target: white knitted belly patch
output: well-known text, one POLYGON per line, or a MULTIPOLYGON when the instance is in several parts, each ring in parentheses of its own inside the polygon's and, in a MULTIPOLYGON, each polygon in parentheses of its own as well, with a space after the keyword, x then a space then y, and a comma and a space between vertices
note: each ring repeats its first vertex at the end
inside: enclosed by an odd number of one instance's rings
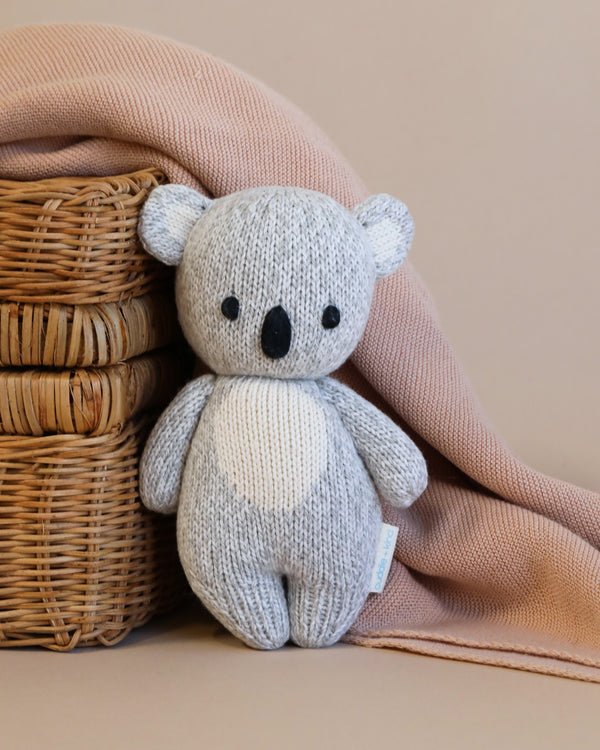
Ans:
POLYGON ((266 509, 291 509, 302 501, 327 467, 327 433, 326 414, 318 402, 296 384, 281 380, 266 381, 257 378, 241 381, 225 396, 215 416, 215 441, 219 469, 237 494, 266 509))

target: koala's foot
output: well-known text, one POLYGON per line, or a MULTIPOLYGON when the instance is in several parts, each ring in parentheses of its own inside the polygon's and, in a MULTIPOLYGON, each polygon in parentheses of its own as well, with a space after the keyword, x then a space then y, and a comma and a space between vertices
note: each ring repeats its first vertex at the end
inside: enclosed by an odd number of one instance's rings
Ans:
POLYGON ((213 570, 213 580, 208 584, 203 585, 190 580, 193 590, 215 617, 233 634, 249 646, 258 649, 278 649, 289 640, 289 622, 286 598, 280 577, 272 573, 244 573, 230 570, 218 576, 213 570))
POLYGON ((316 584, 297 579, 289 581, 288 600, 291 639, 300 646, 306 648, 315 648, 328 646, 338 641, 350 627, 356 618, 368 595, 368 584, 352 589, 338 583, 329 581, 316 584))

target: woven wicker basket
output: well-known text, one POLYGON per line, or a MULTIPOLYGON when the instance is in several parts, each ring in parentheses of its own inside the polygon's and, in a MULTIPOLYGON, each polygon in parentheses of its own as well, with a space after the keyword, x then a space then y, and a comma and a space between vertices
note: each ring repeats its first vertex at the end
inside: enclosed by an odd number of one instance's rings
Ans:
POLYGON ((0 370, 0 434, 14 434, 36 436, 67 433, 86 434, 105 434, 124 425, 126 421, 146 408, 162 408, 182 382, 182 375, 191 371, 191 357, 186 350, 167 349, 104 368, 97 367, 62 371, 37 369, 21 370, 0 370))
POLYGON ((129 421, 122 430, 99 435, 0 436, 0 647, 41 645, 61 652, 83 645, 113 645, 156 613, 175 604, 185 585, 177 558, 172 518, 162 518, 148 512, 138 502, 137 469, 141 445, 149 425, 148 418, 129 421))
POLYGON ((151 189, 167 179, 159 170, 150 169, 126 175, 100 178, 64 177, 31 182, 0 180, 0 366, 40 365, 62 367, 111 364, 167 343, 180 335, 173 305, 165 305, 160 293, 171 286, 172 272, 143 251, 136 233, 139 211, 151 189))
POLYGON ((165 404, 190 373, 191 357, 169 349, 111 367, 61 372, 28 371, 0 372, 0 415, 2 431, 23 434, 0 434, 0 646, 39 645, 66 651, 78 645, 114 644, 157 612, 171 606, 186 588, 177 557, 173 520, 148 512, 140 504, 137 488, 137 466, 144 439, 158 408, 165 404), (50 428, 53 434, 42 434, 50 428))
POLYGON ((0 303, 0 366, 86 367, 93 365, 109 365, 170 343, 181 336, 171 293, 157 292, 118 303, 75 305, 33 304, 8 302, 0 303))
POLYGON ((78 646, 116 643, 155 613, 173 605, 187 587, 177 557, 173 519, 145 511, 139 500, 137 485, 138 462, 146 435, 157 413, 191 373, 190 358, 180 347, 151 351, 182 336, 177 324, 171 273, 142 251, 136 233, 139 210, 151 189, 166 179, 155 169, 108 178, 60 178, 27 183, 0 180, 0 366, 20 366, 0 371, 0 647, 40 645, 63 652, 78 646))

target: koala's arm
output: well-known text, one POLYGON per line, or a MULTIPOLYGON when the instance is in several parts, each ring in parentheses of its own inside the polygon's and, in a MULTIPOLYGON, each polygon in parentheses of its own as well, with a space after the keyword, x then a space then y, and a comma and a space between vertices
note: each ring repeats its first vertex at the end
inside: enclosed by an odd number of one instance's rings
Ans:
POLYGON ((353 440, 358 453, 369 472, 381 496, 390 504, 397 507, 407 507, 419 497, 426 488, 428 478, 426 462, 420 450, 401 428, 375 406, 348 387, 332 378, 326 377, 317 381, 321 391, 329 403, 336 407, 346 428, 353 440))
POLYGON ((180 485, 190 443, 204 407, 213 390, 215 377, 211 375, 203 375, 187 383, 178 393, 156 422, 148 438, 140 461, 139 476, 139 486, 141 499, 144 505, 151 510, 166 514, 175 512, 177 507, 180 485))

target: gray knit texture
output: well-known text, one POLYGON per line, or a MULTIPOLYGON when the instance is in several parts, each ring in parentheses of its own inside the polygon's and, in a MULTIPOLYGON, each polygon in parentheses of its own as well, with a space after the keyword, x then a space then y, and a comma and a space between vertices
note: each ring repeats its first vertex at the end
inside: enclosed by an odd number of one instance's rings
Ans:
POLYGON ((404 204, 388 195, 373 196, 351 212, 327 196, 310 190, 277 186, 254 188, 211 200, 182 185, 157 186, 145 204, 138 229, 144 248, 162 261, 176 266, 176 299, 181 326, 194 351, 215 372, 187 383, 160 417, 149 436, 140 464, 140 493, 145 506, 161 513, 177 512, 177 536, 180 559, 192 589, 212 613, 236 636, 254 648, 275 649, 290 640, 305 648, 332 645, 348 630, 368 596, 382 519, 380 499, 404 509, 426 489, 427 470, 423 455, 405 433, 390 419, 348 387, 327 376, 350 356, 365 329, 376 279, 397 270, 407 255, 413 232, 413 222, 404 204))

